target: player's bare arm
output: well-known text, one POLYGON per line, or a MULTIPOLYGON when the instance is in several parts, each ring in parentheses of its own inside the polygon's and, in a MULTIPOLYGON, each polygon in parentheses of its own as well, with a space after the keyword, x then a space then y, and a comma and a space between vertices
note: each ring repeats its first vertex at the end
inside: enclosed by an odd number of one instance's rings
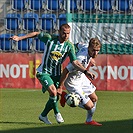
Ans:
POLYGON ((62 93, 62 89, 64 85, 64 82, 68 75, 69 71, 68 72, 67 68, 65 68, 62 73, 60 80, 59 87, 57 88, 57 92, 60 96, 62 93))
POLYGON ((17 36, 15 35, 10 38, 11 39, 15 41, 19 41, 24 39, 36 37, 40 32, 34 32, 27 34, 23 36, 17 36))
POLYGON ((92 57, 90 60, 91 66, 96 66, 96 62, 92 57))
POLYGON ((83 67, 81 63, 77 60, 76 60, 72 62, 72 65, 78 70, 82 72, 88 77, 93 80, 94 78, 95 80, 95 75, 87 70, 85 70, 87 69, 83 67))

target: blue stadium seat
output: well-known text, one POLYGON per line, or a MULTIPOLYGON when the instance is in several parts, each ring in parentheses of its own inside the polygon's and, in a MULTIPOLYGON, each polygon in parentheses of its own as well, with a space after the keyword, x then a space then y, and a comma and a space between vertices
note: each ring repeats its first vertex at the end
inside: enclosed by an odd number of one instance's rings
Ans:
POLYGON ((79 10, 79 6, 81 6, 81 1, 79 0, 70 0, 70 11, 78 11, 79 10))
MULTIPOLYGON (((31 48, 33 40, 32 38, 27 38, 29 39, 24 39, 20 41, 17 42, 18 51, 23 52, 27 52, 31 51, 31 48)), ((18 36, 22 36, 26 34, 21 33, 23 34, 19 34, 18 36)))
POLYGON ((67 18, 66 14, 60 14, 58 18, 58 25, 59 27, 63 24, 67 23, 67 18))
POLYGON ((48 10, 57 11, 61 10, 61 5, 63 4, 63 0, 48 0, 47 3, 47 8, 48 10))
POLYGON ((82 10, 86 12, 94 12, 96 10, 95 7, 95 0, 83 0, 81 6, 82 4, 82 10))
POLYGON ((38 29, 38 26, 37 28, 39 21, 39 19, 38 14, 34 13, 25 13, 23 19, 23 29, 26 30, 33 31, 38 29))
POLYGON ((114 0, 99 0, 98 4, 99 6, 99 8, 98 9, 103 12, 112 12, 113 10, 113 5, 114 1, 113 3, 114 0))
POLYGON ((5 52, 8 51, 6 52, 12 51, 12 40, 8 39, 12 36, 14 35, 12 34, 7 34, 9 33, 5 34, 1 34, 0 37, 0 49, 5 52))
POLYGON ((131 3, 130 2, 132 1, 128 0, 117 0, 116 3, 116 10, 120 12, 130 12, 131 11, 130 6, 131 3))
POLYGON ((44 42, 41 41, 37 38, 33 39, 35 40, 35 50, 38 52, 44 52, 45 46, 44 42))
POLYGON ((75 11, 78 10, 77 4, 77 0, 70 0, 70 9, 71 11, 75 11))
MULTIPOLYGON (((70 10, 72 12, 79 11, 81 7, 81 1, 83 0, 70 0, 70 3, 69 2, 68 4, 70 4, 70 10)), ((61 2, 64 7, 65 10, 67 10, 67 4, 68 1, 67 0, 63 0, 65 1, 61 2)))
POLYGON ((12 0, 12 9, 15 10, 19 10, 19 11, 27 9, 26 8, 26 4, 28 4, 28 0, 12 0))
POLYGON ((50 31, 55 29, 56 23, 56 15, 54 14, 42 14, 41 21, 41 29, 43 30, 50 31))
POLYGON ((29 7, 31 10, 35 10, 38 11, 43 9, 43 4, 47 1, 45 0, 29 0, 29 7))
POLYGON ((6 22, 6 30, 16 30, 20 29, 21 21, 21 15, 19 14, 14 13, 10 13, 6 15, 6 20, 5 18, 6 22))

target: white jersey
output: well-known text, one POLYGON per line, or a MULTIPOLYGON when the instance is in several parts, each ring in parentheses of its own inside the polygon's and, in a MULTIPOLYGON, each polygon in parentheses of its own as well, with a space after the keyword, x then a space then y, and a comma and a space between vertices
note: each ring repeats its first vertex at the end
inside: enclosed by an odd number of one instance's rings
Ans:
MULTIPOLYGON (((66 68, 68 69, 69 73, 67 78, 64 83, 64 84, 66 88, 69 92, 75 92, 79 94, 82 99, 82 101, 81 105, 83 105, 87 103, 87 102, 91 99, 87 96, 91 94, 95 91, 96 88, 91 82, 85 75, 85 74, 80 71, 76 70, 74 66, 70 63, 69 63, 66 68)), ((89 56, 88 51, 88 44, 78 44, 79 51, 77 52, 76 57, 77 55, 77 60, 86 68, 87 68, 90 62, 91 57, 89 56)))
MULTIPOLYGON (((89 63, 91 58, 88 53, 88 44, 78 44, 79 51, 76 53, 77 60, 86 68, 88 67, 89 63)), ((80 71, 76 70, 74 66, 70 63, 67 65, 67 68, 69 72, 69 74, 67 80, 69 80, 69 82, 73 83, 73 81, 78 80, 82 80, 80 78, 82 77, 80 76, 85 74, 80 71)))

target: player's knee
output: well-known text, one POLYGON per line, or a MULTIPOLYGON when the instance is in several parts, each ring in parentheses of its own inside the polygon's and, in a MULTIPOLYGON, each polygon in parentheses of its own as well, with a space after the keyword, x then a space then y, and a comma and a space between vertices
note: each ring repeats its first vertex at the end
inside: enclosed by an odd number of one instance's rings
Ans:
POLYGON ((89 110, 93 108, 94 106, 93 102, 91 100, 84 105, 85 109, 89 110))
POLYGON ((91 97, 92 102, 97 102, 98 101, 98 97, 96 96, 92 98, 91 97))
POLYGON ((55 90, 53 90, 50 92, 50 96, 57 96, 57 91, 55 90))
POLYGON ((90 108, 91 110, 94 106, 93 102, 90 106, 90 108))
POLYGON ((50 85, 52 86, 49 86, 48 91, 51 97, 52 96, 57 96, 57 91, 54 85, 50 85))

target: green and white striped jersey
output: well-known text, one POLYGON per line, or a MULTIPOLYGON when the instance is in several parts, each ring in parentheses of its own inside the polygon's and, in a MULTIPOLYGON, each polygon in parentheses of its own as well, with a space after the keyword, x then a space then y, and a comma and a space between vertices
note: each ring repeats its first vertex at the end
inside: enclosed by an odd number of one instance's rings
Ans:
POLYGON ((37 72, 43 72, 49 74, 53 76, 60 76, 61 74, 61 65, 66 58, 67 57, 69 56, 70 62, 75 61, 73 60, 77 60, 76 59, 75 53, 74 46, 70 41, 63 42, 65 43, 60 43, 57 35, 49 35, 51 34, 41 32, 38 36, 39 39, 44 42, 45 46, 44 53, 42 58, 42 62, 38 68, 37 67, 37 72))

